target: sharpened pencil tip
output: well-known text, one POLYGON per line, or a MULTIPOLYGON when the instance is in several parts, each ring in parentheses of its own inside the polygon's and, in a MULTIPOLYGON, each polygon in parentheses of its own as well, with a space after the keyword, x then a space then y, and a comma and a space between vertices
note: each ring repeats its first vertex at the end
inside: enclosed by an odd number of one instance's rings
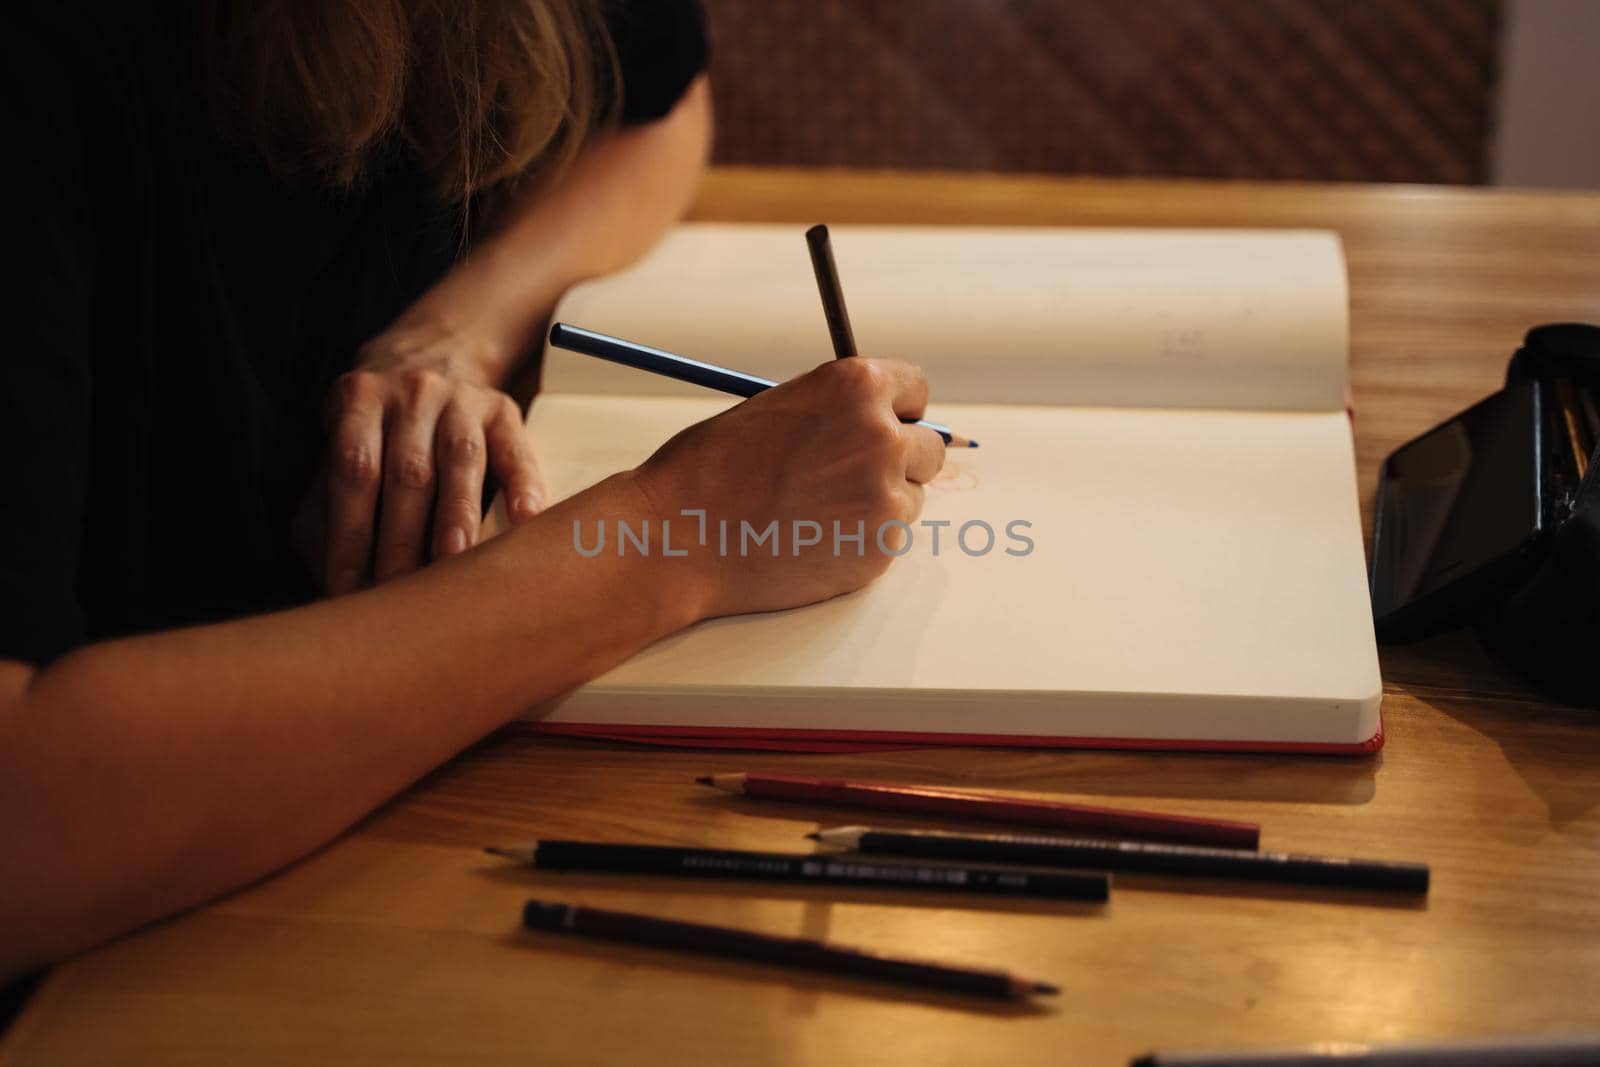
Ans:
POLYGON ((485 851, 489 854, 494 855, 520 863, 525 864, 533 863, 537 854, 537 846, 532 844, 524 846, 513 846, 509 847, 495 846, 486 847, 485 851))
POLYGON ((979 447, 979 443, 975 440, 969 440, 967 444, 967 448, 975 448, 979 447))
POLYGON ((1059 995, 1061 991, 1059 987, 1049 983, 1039 982, 1035 982, 1033 986, 1033 992, 1037 994, 1048 995, 1059 995))
POLYGON ((714 785, 712 776, 706 775, 708 776, 700 776, 695 778, 696 783, 709 786, 714 785))
POLYGON ((813 840, 822 840, 819 832, 812 832, 804 835, 807 838, 813 840))

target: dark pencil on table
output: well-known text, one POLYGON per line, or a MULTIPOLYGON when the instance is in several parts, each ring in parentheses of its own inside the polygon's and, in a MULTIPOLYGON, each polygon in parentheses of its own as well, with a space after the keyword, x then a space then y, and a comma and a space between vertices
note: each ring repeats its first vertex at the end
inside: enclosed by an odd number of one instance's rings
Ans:
POLYGON ((792 776, 738 773, 699 777, 697 781, 732 793, 758 798, 856 807, 861 809, 1043 826, 1101 836, 1134 838, 1238 849, 1256 849, 1259 843, 1259 826, 1255 824, 1021 798, 911 785, 792 776))
POLYGON ((1021 835, 967 835, 930 831, 896 831, 857 827, 843 827, 806 835, 823 843, 869 853, 994 863, 1015 863, 1038 867, 1057 866, 1173 875, 1225 878, 1342 888, 1427 893, 1430 869, 1423 864, 1268 852, 1256 852, 1154 843, 1021 835))
POLYGON ((858 355, 833 254, 829 232, 827 225, 817 224, 807 230, 805 235, 831 341, 836 358, 850 358, 858 355))
POLYGON ((673 920, 574 905, 531 900, 524 906, 523 921, 527 929, 559 932, 795 968, 872 979, 968 995, 1013 1000, 1060 992, 1053 984, 1020 978, 1005 971, 963 967, 912 958, 896 957, 812 939, 769 935, 726 927, 673 920))
POLYGON ((1299 1048, 1156 1052, 1135 1059, 1129 1067, 1589 1067, 1600 1062, 1600 1034, 1529 1035, 1376 1045, 1363 1042, 1334 1041, 1299 1048))
MULTIPOLYGON (((692 359, 659 349, 562 323, 555 323, 548 338, 552 346, 737 396, 748 398, 778 385, 776 381, 692 359)), ((948 427, 927 420, 903 419, 904 423, 928 428, 937 433, 952 447, 976 447, 978 443, 955 433, 948 427)))
POLYGON ((489 853, 544 869, 821 884, 962 894, 1080 900, 1103 902, 1109 898, 1110 878, 1102 872, 1061 870, 1033 871, 1009 867, 882 862, 824 853, 798 854, 557 840, 544 840, 525 846, 487 848, 489 853))

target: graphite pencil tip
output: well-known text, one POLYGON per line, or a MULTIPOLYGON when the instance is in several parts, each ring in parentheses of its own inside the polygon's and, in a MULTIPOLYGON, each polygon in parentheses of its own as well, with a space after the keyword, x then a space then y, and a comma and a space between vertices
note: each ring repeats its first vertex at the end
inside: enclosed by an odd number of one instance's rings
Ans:
POLYGON ((804 835, 807 838, 813 840, 822 840, 819 832, 812 832, 804 835))
POLYGON ((534 862, 537 852, 537 845, 503 847, 499 846, 489 846, 484 849, 486 853, 526 864, 534 862))
POLYGON ((705 776, 700 776, 695 778, 696 783, 709 786, 714 784, 712 776, 707 775, 705 776))
POLYGON ((1051 983, 1039 982, 1035 982, 1032 987, 1034 993, 1045 995, 1058 995, 1061 991, 1059 987, 1051 983))

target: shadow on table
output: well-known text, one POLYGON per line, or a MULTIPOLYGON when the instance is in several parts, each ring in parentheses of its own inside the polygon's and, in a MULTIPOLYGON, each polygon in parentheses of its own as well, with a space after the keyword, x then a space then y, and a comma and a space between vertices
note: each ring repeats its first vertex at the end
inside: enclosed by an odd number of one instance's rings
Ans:
POLYGON ((1387 685, 1418 686, 1469 691, 1479 696, 1529 697, 1533 695, 1527 685, 1493 659, 1469 629, 1457 629, 1413 642, 1380 645, 1379 651, 1382 676, 1387 685))
MULTIPOLYGON (((1373 798, 1382 755, 1357 757, 1260 754, 1155 753, 1112 750, 980 750, 976 749, 912 750, 857 757, 844 766, 837 760, 821 773, 755 756, 743 770, 796 774, 813 773, 902 784, 979 791, 1016 791, 1037 794, 1038 798, 1105 806, 1144 807, 1140 804, 1119 805, 1105 799, 1123 797, 1328 804, 1364 804, 1373 798)), ((742 811, 792 818, 805 811, 826 812, 828 822, 882 822, 887 813, 872 813, 870 821, 850 815, 853 809, 794 804, 736 797, 742 811)), ((1227 812, 1216 812, 1214 817, 1229 818, 1227 812)))
MULTIPOLYGON (((1051 1014, 1053 997, 1021 1002, 991 999, 822 972, 788 968, 770 964, 538 931, 516 931, 501 938, 502 943, 516 949, 573 956, 600 957, 624 966, 654 969, 675 976, 719 977, 740 981, 758 981, 779 985, 804 994, 832 992, 898 1002, 925 1004, 954 1010, 1000 1017, 1031 1017, 1051 1014)), ((1043 980, 1048 976, 1027 976, 1043 980)))
MULTIPOLYGON (((621 767, 643 752, 657 765, 680 767, 686 786, 707 773, 742 771, 842 778, 971 790, 1025 791, 1093 803, 1092 796, 1129 796, 1298 803, 1359 804, 1372 800, 1382 757, 1261 753, 1216 753, 1119 749, 1057 749, 953 746, 908 747, 826 753, 772 751, 724 746, 646 745, 621 740, 542 735, 523 723, 497 731, 482 749, 510 759, 519 750, 572 749, 588 759, 615 757, 610 761, 621 767)), ((769 814, 793 816, 800 806, 741 798, 741 804, 761 804, 769 814)))
POLYGON ((1424 692, 1414 695, 1433 708, 1492 741, 1504 755, 1509 766, 1546 805, 1553 828, 1581 819, 1600 806, 1600 709, 1587 709, 1513 699, 1490 699, 1424 692))

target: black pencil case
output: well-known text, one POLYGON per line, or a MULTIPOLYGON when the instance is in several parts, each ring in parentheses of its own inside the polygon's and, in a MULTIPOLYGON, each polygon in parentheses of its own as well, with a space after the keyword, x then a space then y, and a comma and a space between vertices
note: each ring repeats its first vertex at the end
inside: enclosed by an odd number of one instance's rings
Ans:
MULTIPOLYGON (((1560 402, 1551 402, 1544 430, 1550 435, 1544 474, 1552 520, 1545 547, 1525 578, 1491 599, 1478 620, 1479 636, 1492 652, 1548 694, 1569 702, 1600 707, 1600 445, 1591 449, 1583 476, 1579 478, 1562 443, 1568 439, 1560 402)), ((1560 324, 1531 329, 1508 367, 1507 385, 1526 379, 1554 392, 1554 383, 1564 379, 1600 396, 1600 325, 1560 324)))
POLYGON ((1545 694, 1567 702, 1600 707, 1600 435, 1594 431, 1595 406, 1600 400, 1600 326, 1554 323, 1531 329, 1509 363, 1505 390, 1398 450, 1384 465, 1374 533, 1372 576, 1375 618, 1380 641, 1408 640, 1458 626, 1472 626, 1490 653, 1545 694), (1434 509, 1435 528, 1422 537, 1416 529, 1417 478, 1411 486, 1411 515, 1391 484, 1406 473, 1396 458, 1427 454, 1429 438, 1441 434, 1470 460, 1469 474, 1449 486, 1449 506, 1434 509), (1538 519, 1514 550, 1473 555, 1473 539, 1493 541, 1494 527, 1526 507, 1534 500, 1538 519), (1396 607, 1394 590, 1401 577, 1423 591, 1396 607))

